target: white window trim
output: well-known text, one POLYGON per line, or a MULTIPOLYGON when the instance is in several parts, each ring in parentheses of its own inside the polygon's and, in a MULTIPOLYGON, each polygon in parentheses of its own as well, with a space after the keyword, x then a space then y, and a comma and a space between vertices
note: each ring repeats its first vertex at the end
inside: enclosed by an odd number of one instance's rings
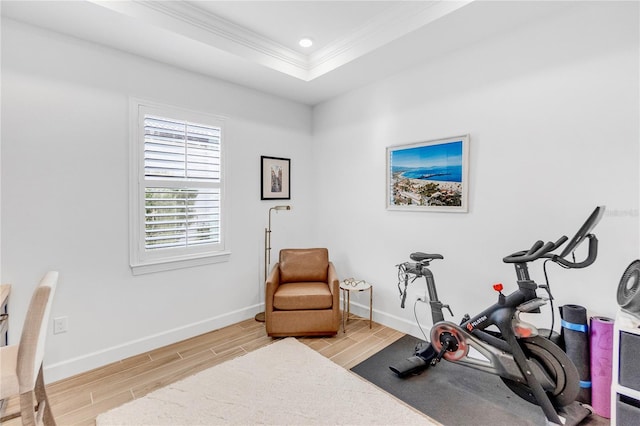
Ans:
POLYGON ((130 249, 130 266, 134 275, 150 273, 223 262, 228 261, 231 253, 228 241, 229 218, 226 191, 226 158, 225 151, 226 139, 225 118, 220 116, 188 110, 151 101, 130 97, 129 108, 130 132, 130 175, 129 202, 130 227, 129 231, 130 249), (176 254, 176 250, 158 251, 151 254, 144 246, 144 235, 145 231, 144 220, 144 132, 142 124, 145 112, 176 119, 213 125, 221 128, 221 192, 221 243, 214 249, 206 246, 176 254))

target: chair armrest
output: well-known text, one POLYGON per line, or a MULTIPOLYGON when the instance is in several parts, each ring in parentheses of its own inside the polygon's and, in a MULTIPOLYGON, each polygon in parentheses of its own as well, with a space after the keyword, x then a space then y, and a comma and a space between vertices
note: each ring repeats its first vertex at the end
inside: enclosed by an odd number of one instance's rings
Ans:
POLYGON ((273 301, 274 295, 280 283, 280 276, 279 263, 276 263, 273 267, 267 278, 265 285, 265 312, 273 312, 273 301))
POLYGON ((339 281, 338 275, 332 262, 329 262, 328 271, 328 276, 327 281, 335 303, 338 303, 339 297, 340 296, 339 281))
POLYGON ((339 327, 341 311, 340 310, 340 294, 339 279, 333 263, 329 261, 328 274, 328 279, 327 279, 330 290, 332 294, 332 306, 333 316, 332 320, 336 331, 339 327))

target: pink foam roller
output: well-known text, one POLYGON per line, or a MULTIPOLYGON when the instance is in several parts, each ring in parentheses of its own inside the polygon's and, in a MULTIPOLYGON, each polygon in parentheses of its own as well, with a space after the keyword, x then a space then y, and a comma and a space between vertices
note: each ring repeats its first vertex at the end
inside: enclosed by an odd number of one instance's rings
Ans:
POLYGON ((603 317, 592 317, 590 327, 590 365, 592 388, 592 397, 591 404, 596 414, 606 418, 610 418, 611 409, 610 405, 611 401, 612 364, 613 354, 613 343, 614 319, 603 317))

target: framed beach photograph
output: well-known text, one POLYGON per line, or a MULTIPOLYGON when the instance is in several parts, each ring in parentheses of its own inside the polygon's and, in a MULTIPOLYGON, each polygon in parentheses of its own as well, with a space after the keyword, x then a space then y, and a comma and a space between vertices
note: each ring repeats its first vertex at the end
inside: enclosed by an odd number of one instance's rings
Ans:
POLYGON ((458 136, 416 143, 387 147, 387 180, 386 203, 389 210, 455 212, 468 212, 468 167, 469 135, 458 136))
POLYGON ((284 158, 261 156, 261 200, 290 200, 290 159, 284 158))

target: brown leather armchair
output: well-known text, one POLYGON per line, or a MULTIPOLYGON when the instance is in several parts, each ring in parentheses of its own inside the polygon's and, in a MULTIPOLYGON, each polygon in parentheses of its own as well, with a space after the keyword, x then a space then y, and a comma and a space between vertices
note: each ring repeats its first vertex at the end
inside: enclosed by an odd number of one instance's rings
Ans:
POLYGON ((335 335, 339 329, 340 319, 339 292, 339 281, 333 264, 329 260, 327 248, 312 248, 308 249, 282 249, 279 254, 279 262, 275 264, 266 281, 265 318, 267 335, 275 337, 294 336, 335 335))

